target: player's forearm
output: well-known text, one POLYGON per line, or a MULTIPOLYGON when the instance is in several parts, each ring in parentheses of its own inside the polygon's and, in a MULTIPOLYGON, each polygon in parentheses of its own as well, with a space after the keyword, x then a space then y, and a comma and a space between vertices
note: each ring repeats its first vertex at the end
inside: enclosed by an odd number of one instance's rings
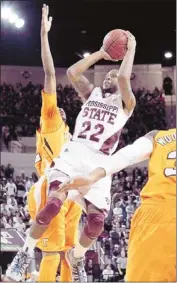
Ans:
POLYGON ((98 51, 94 53, 93 53, 89 56, 86 58, 82 59, 70 67, 67 72, 68 74, 72 74, 73 76, 77 77, 83 74, 90 67, 100 60, 103 59, 103 55, 102 51, 98 51))
POLYGON ((127 80, 128 81, 130 81, 133 65, 135 53, 135 47, 133 48, 132 49, 127 51, 125 56, 119 69, 119 79, 123 79, 123 78, 127 80))
POLYGON ((133 63, 134 59, 135 52, 135 48, 134 48, 130 50, 128 50, 126 54, 119 70, 119 75, 118 80, 120 92, 122 94, 122 98, 125 104, 126 108, 129 112, 133 110, 136 104, 136 101, 133 93, 131 87, 130 81, 132 70, 133 63))
POLYGON ((55 75, 55 71, 54 64, 50 49, 48 38, 48 34, 43 34, 45 35, 41 35, 41 55, 44 71, 46 75, 51 75, 49 76, 55 75))
POLYGON ((97 168, 88 175, 90 176, 88 176, 91 182, 91 183, 95 183, 106 176, 106 172, 104 168, 99 167, 97 168))
POLYGON ((123 148, 113 155, 109 157, 105 164, 102 164, 102 168, 106 171, 106 175, 111 175, 122 170, 127 167, 138 163, 148 159, 150 156, 153 150, 153 142, 148 139, 144 137, 142 137, 137 140, 131 145, 129 145, 123 148))

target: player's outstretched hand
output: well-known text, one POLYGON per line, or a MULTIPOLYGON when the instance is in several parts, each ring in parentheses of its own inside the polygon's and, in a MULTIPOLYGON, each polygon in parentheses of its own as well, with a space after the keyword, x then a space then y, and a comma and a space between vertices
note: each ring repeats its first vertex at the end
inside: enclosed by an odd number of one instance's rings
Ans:
POLYGON ((135 49, 136 47, 136 40, 133 34, 132 34, 128 31, 126 31, 126 34, 128 38, 128 42, 127 46, 128 50, 135 49))
POLYGON ((49 15, 49 6, 45 4, 43 4, 42 13, 41 29, 41 35, 45 35, 46 34, 50 31, 52 23, 52 19, 53 21, 52 17, 48 17, 49 15))
POLYGON ((64 183, 59 187, 59 191, 62 192, 68 192, 70 190, 78 190, 80 193, 85 195, 89 190, 93 182, 88 176, 76 176, 68 182, 64 183))

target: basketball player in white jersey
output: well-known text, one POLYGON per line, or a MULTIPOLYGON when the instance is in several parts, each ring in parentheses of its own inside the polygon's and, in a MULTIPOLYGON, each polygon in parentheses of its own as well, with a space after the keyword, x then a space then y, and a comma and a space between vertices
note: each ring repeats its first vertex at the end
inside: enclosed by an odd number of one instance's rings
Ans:
POLYGON ((134 36, 127 31, 128 41, 128 49, 123 61, 119 70, 112 70, 107 74, 103 83, 103 87, 95 87, 82 75, 87 69, 101 59, 111 60, 108 54, 102 50, 95 52, 88 57, 81 60, 67 70, 68 77, 76 90, 85 101, 79 114, 76 122, 75 131, 72 140, 65 145, 59 158, 55 159, 47 174, 49 186, 49 198, 44 208, 37 214, 36 219, 31 227, 30 235, 26 244, 26 259, 22 261, 21 266, 28 262, 28 252, 33 249, 37 241, 48 227, 51 221, 59 212, 64 201, 67 197, 79 203, 87 214, 87 223, 80 237, 79 243, 71 250, 66 253, 66 258, 72 270, 72 278, 74 282, 86 282, 86 277, 83 260, 85 253, 101 233, 104 227, 104 220, 110 208, 110 199, 111 177, 106 177, 93 185, 87 194, 83 196, 77 191, 69 191, 68 195, 64 192, 60 192, 59 188, 62 183, 68 182, 75 176, 81 174, 87 174, 92 171, 95 167, 98 167, 108 158, 106 157, 114 152, 118 144, 120 134, 122 129, 132 113, 136 103, 135 98, 131 89, 130 80, 135 53, 136 43, 134 36))

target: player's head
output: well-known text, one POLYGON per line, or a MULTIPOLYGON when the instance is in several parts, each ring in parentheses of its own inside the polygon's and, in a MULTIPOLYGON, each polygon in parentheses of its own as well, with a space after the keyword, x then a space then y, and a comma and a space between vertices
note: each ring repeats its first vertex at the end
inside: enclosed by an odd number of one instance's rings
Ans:
POLYGON ((109 71, 105 77, 105 78, 103 82, 103 91, 105 92, 114 93, 118 91, 118 70, 114 69, 110 71, 109 71))

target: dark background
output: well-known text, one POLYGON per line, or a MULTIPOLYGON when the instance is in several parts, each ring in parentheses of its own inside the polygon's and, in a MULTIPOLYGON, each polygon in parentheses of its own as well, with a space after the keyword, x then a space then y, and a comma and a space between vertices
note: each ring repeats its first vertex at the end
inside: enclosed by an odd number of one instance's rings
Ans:
POLYGON ((22 29, 17 29, 7 22, 1 20, 1 64, 16 65, 32 65, 37 66, 41 65, 40 50, 40 30, 41 12, 42 4, 45 3, 50 6, 50 15, 53 16, 53 25, 49 36, 52 53, 54 58, 55 66, 60 67, 67 67, 80 59, 79 55, 86 51, 94 52, 101 47, 103 37, 112 29, 119 28, 131 31, 135 35, 137 42, 137 48, 135 64, 161 63, 163 65, 175 65, 175 56, 170 60, 167 61, 163 59, 164 52, 170 50, 175 54, 176 50, 175 46, 176 42, 176 1, 172 0, 160 1, 155 0, 151 1, 139 0, 140 1, 128 0, 121 1, 119 0, 84 0, 80 1, 74 0, 70 1, 66 0, 52 0, 48 1, 32 0, 30 1, 1 1, 1 7, 4 5, 10 5, 12 9, 18 13, 18 15, 25 19, 26 23, 22 29))

